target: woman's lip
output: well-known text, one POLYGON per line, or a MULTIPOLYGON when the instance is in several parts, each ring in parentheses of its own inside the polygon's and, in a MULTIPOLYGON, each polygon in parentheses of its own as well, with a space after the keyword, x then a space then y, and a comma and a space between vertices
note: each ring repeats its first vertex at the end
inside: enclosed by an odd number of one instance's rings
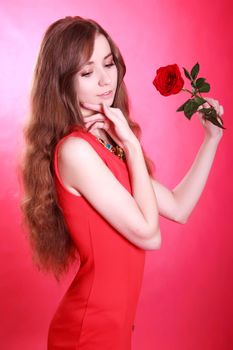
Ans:
POLYGON ((102 94, 97 96, 104 97, 106 97, 104 96, 109 97, 111 94, 112 96, 112 90, 108 90, 110 91, 106 94, 102 94))

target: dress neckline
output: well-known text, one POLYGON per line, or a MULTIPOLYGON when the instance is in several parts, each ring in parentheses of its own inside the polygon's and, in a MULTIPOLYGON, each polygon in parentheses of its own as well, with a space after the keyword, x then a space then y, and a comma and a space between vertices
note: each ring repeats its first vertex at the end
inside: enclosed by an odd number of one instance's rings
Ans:
MULTIPOLYGON (((113 158, 115 159, 121 164, 125 166, 126 166, 126 161, 125 161, 120 158, 115 154, 106 148, 98 139, 98 137, 93 134, 89 131, 82 129, 78 129, 78 132, 79 131, 83 132, 85 134, 90 136, 106 153, 107 154, 111 157, 115 157, 113 158)), ((76 131, 77 129, 75 130, 73 131, 76 131)))

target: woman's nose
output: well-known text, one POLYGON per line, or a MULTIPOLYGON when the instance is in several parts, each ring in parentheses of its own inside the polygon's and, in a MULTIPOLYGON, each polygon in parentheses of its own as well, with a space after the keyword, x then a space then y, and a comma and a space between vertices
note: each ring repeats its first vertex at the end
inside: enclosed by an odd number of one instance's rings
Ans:
POLYGON ((99 84, 102 85, 109 84, 111 83, 111 79, 107 72, 103 71, 100 73, 99 82, 99 84))

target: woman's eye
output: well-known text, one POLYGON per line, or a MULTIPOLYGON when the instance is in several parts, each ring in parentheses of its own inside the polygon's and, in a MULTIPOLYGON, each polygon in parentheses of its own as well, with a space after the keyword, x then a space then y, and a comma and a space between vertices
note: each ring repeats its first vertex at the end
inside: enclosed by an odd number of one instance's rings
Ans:
POLYGON ((86 73, 81 74, 82 78, 83 76, 87 76, 92 73, 90 72, 86 73))
MULTIPOLYGON (((84 76, 88 76, 93 72, 89 72, 81 74, 82 78, 84 76)), ((112 66, 116 64, 113 62, 111 63, 106 65, 106 67, 110 68, 112 66)))
POLYGON ((105 66, 110 67, 114 65, 114 62, 111 63, 105 66))

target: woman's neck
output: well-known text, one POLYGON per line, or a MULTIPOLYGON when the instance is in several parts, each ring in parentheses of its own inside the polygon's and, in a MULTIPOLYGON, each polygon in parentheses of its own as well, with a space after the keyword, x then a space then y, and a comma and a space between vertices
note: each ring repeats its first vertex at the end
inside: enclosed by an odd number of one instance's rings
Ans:
POLYGON ((95 129, 94 131, 90 131, 93 135, 99 138, 100 138, 106 142, 111 144, 114 145, 115 145, 115 143, 105 130, 101 129, 95 129))

